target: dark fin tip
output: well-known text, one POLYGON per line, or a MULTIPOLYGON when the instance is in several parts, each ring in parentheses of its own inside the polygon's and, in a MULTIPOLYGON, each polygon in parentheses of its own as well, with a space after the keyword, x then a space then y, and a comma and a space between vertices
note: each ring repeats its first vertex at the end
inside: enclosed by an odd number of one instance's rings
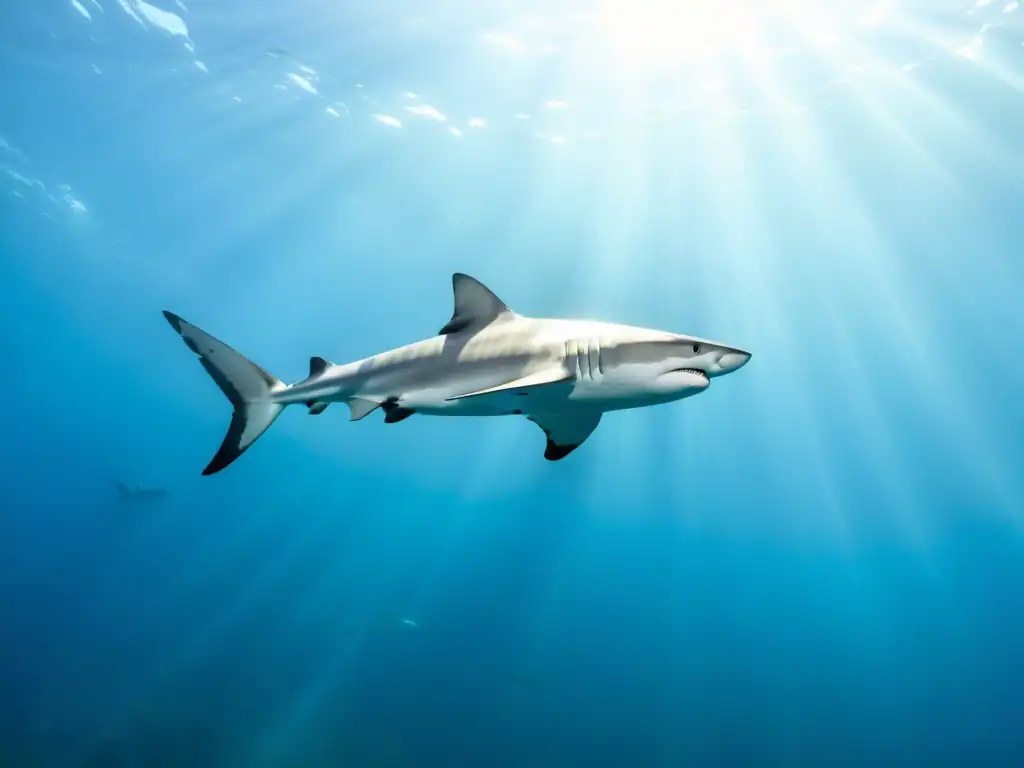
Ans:
POLYGON ((174 329, 180 334, 182 333, 181 324, 182 320, 178 315, 164 309, 163 314, 165 318, 174 329))
POLYGON ((202 472, 203 476, 211 475, 224 469, 236 460, 245 452, 245 448, 240 449, 239 444, 245 428, 246 422, 244 416, 236 409, 232 416, 228 431, 219 449, 206 467, 202 472))
POLYGON ((565 446, 556 444, 549 438, 545 449, 544 458, 550 461, 557 461, 565 457, 574 451, 580 444, 565 446))

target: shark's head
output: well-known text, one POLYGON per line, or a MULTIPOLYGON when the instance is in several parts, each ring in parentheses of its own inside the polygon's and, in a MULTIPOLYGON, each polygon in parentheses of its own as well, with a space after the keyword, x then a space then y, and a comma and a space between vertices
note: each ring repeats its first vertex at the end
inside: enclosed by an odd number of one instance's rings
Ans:
POLYGON ((639 339, 621 346, 613 353, 624 378, 630 380, 638 395, 642 392, 659 401, 678 399, 700 393, 708 387, 711 379, 731 373, 746 364, 752 355, 746 351, 695 337, 673 335, 669 337, 639 339))
POLYGON ((750 352, 699 338, 655 331, 623 327, 621 331, 607 335, 603 341, 598 364, 603 376, 593 387, 579 387, 573 398, 614 402, 616 408, 668 402, 699 394, 710 386, 710 380, 738 370, 751 358, 750 352))
POLYGON ((743 350, 692 337, 680 337, 672 341, 656 343, 663 355, 659 365, 660 371, 653 379, 651 386, 660 393, 669 394, 676 391, 703 390, 710 386, 710 379, 725 375, 739 369, 749 361, 751 354, 743 350))

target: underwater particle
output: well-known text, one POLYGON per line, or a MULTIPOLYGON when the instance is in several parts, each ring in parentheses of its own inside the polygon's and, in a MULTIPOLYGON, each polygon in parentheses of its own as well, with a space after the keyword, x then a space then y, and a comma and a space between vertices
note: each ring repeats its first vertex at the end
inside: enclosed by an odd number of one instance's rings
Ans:
POLYGON ((128 0, 118 0, 118 2, 123 11, 136 21, 145 29, 146 25, 142 18, 136 13, 133 7, 129 4, 128 0))
POLYGON ((449 131, 453 136, 458 137, 462 137, 462 131, 458 128, 454 126, 450 126, 449 131))
POLYGON ((325 111, 329 115, 333 116, 334 117, 340 117, 340 114, 332 107, 327 107, 325 111))
POLYGON ((306 78, 294 73, 288 73, 287 75, 289 79, 301 89, 313 95, 318 95, 318 91, 306 78))
POLYGON ((421 116, 428 117, 440 122, 446 121, 446 117, 435 108, 429 105, 424 104, 404 108, 409 112, 421 116))
POLYGON ((209 72, 208 68, 203 62, 198 60, 194 60, 194 64, 196 68, 203 72, 208 74, 209 72))
POLYGON ((2 136, 0 136, 0 151, 9 154, 19 157, 23 157, 23 153, 17 148, 12 145, 2 136))
POLYGON ((86 206, 82 202, 71 195, 69 193, 63 197, 64 202, 68 205, 71 211, 76 214, 83 214, 88 212, 86 206))
POLYGON ((415 628, 419 627, 418 623, 414 620, 410 618, 401 618, 401 624, 408 627, 415 628))
POLYGON ((146 3, 145 0, 135 0, 136 7, 145 19, 168 34, 174 36, 178 36, 188 39, 189 35, 187 26, 183 20, 175 14, 146 3))
POLYGON ((468 121, 469 127, 481 129, 485 127, 485 120, 478 118, 473 118, 468 121))
POLYGON ((86 19, 91 21, 91 15, 87 9, 77 0, 71 0, 71 4, 74 9, 81 15, 86 19))
POLYGON ((396 128, 401 128, 402 126, 401 122, 395 118, 388 115, 380 114, 374 114, 375 119, 384 124, 396 128))

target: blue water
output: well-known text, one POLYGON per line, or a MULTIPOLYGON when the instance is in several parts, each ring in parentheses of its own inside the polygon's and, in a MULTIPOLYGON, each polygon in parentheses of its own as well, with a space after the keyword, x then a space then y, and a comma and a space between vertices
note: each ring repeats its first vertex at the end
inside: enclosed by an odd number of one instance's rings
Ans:
POLYGON ((1024 10, 1015 2, 797 3, 338 3, 223 0, 25 0, 0 7, 0 724, 0 766, 357 766, 1010 765, 1024 761, 1024 474, 1022 470, 1024 290, 1024 10), (231 408, 159 314, 166 308, 207 329, 285 381, 302 379, 312 354, 342 363, 433 335, 451 316, 451 273, 477 276, 520 314, 593 318, 694 334, 753 351, 750 364, 682 403, 608 415, 583 447, 559 463, 543 460, 544 435, 526 419, 411 419, 386 427, 377 413, 351 424, 343 404, 314 419, 290 408, 256 446, 220 475, 199 476, 222 439, 231 408), (153 504, 122 504, 113 481, 169 491, 153 504))

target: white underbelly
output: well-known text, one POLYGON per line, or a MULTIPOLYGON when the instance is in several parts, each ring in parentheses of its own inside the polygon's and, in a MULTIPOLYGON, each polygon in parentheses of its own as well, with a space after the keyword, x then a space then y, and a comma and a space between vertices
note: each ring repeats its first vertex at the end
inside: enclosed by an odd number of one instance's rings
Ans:
POLYGON ((489 416, 538 412, 563 406, 568 402, 569 388, 554 386, 533 387, 527 391, 517 390, 495 392, 483 395, 450 399, 464 393, 453 393, 442 390, 424 390, 407 393, 400 398, 399 403, 404 407, 425 415, 470 416, 489 416))

